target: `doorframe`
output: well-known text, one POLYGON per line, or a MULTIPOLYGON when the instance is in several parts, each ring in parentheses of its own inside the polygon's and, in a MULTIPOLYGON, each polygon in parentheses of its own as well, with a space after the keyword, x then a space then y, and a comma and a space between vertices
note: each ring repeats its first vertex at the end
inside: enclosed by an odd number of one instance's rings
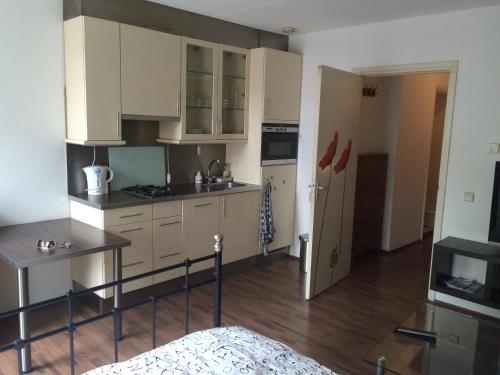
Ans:
MULTIPOLYGON (((433 237, 433 243, 442 239, 442 229, 444 214, 445 198, 451 139, 455 96, 458 66, 458 60, 452 60, 448 61, 441 61, 421 63, 369 67, 353 68, 353 73, 368 77, 406 75, 431 73, 449 73, 448 88, 442 144, 439 176, 434 228, 433 237)), ((428 299, 434 301, 436 292, 428 289, 428 299)), ((431 258, 431 268, 432 266, 432 256, 431 258)))

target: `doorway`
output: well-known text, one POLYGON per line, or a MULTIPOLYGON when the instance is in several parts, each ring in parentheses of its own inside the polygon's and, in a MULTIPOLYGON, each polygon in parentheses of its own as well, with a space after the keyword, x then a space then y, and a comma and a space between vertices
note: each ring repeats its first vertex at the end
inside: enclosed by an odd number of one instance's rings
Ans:
POLYGON ((355 257, 378 249, 393 251, 423 239, 423 235, 430 235, 434 227, 443 138, 447 90, 449 77, 449 73, 420 73, 420 74, 368 77, 363 78, 363 96, 361 102, 359 133, 359 148, 356 191, 353 227, 352 255, 355 257))
MULTIPOLYGON (((319 66, 318 85, 317 122, 315 130, 314 173, 310 186, 311 190, 310 200, 311 206, 309 254, 307 260, 306 299, 312 298, 350 274, 351 267, 353 218, 356 178, 359 136, 358 131, 361 108, 361 95, 363 87, 363 80, 379 77, 389 77, 400 76, 400 80, 406 83, 415 83, 418 74, 432 74, 445 73, 447 80, 447 92, 440 158, 433 236, 433 243, 441 239, 441 234, 453 108, 458 63, 454 61, 427 63, 396 66, 354 69, 352 73, 325 66, 319 66), (337 145, 341 151, 341 155, 336 155, 337 145), (355 157, 348 158, 351 151, 355 157), (340 205, 335 204, 340 199, 340 205)), ((418 118, 419 110, 413 95, 402 95, 402 93, 412 93, 416 90, 402 90, 404 84, 400 84, 400 107, 407 107, 411 109, 406 116, 407 124, 416 123, 417 126, 408 126, 409 131, 400 133, 405 135, 407 142, 391 142, 397 147, 409 148, 411 152, 406 154, 410 164, 406 171, 411 178, 417 176, 411 163, 417 161, 419 182, 425 181, 423 198, 409 201, 412 206, 418 207, 420 220, 414 220, 414 224, 402 227, 411 229, 401 233, 418 233, 416 238, 421 239, 424 231, 425 216, 427 200, 430 140, 426 148, 428 153, 424 163, 422 158, 413 157, 422 150, 411 142, 415 132, 423 131, 418 118)), ((412 190, 413 184, 400 178, 391 188, 403 186, 403 190, 412 190)), ((392 244, 404 243, 404 235, 393 239, 388 237, 392 244)), ((371 127, 372 133, 368 140, 373 142, 380 134, 371 127)), ((434 116, 435 97, 432 97, 433 104, 430 117, 434 116)), ((392 137, 397 138, 398 132, 394 132, 392 137)), ((433 299, 433 294, 429 292, 429 299, 433 299)), ((406 201, 403 201, 403 214, 406 201)))

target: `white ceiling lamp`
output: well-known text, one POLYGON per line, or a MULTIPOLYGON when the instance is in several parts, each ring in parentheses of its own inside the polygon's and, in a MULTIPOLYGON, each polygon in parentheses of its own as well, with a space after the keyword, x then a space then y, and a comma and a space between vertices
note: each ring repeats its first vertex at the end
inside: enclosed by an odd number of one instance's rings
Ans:
POLYGON ((283 33, 288 34, 292 34, 296 32, 297 32, 297 28, 292 26, 285 26, 287 27, 282 27, 281 30, 283 33))

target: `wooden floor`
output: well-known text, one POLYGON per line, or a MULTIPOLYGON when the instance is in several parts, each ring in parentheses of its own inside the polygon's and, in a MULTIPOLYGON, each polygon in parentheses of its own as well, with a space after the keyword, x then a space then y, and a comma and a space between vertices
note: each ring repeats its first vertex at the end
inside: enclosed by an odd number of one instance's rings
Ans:
MULTIPOLYGON (((374 374, 374 368, 363 361, 364 356, 402 321, 406 319, 426 298, 430 257, 431 238, 390 254, 380 253, 364 256, 355 261, 351 275, 310 302, 304 300, 303 275, 298 273, 298 262, 290 258, 264 265, 256 269, 227 277, 223 286, 223 325, 240 325, 282 342, 311 357, 341 374, 374 374)), ((76 333, 77 374, 113 361, 112 324, 110 318, 79 329, 76 333)), ((120 345, 120 361, 151 348, 151 307, 145 306, 125 313, 124 320, 124 339, 120 345)), ((68 339, 65 333, 36 343, 33 347, 33 362, 36 374, 68 374, 68 339)), ((183 297, 179 295, 159 304, 159 344, 165 343, 183 335, 183 297)), ((211 327, 213 295, 212 286, 205 286, 191 293, 191 330, 211 327)), ((64 306, 59 306, 32 315, 32 330, 36 333, 65 321, 66 311, 64 306)), ((14 353, 0 354, 0 374, 16 374, 16 358, 14 353)), ((0 343, 4 343, 14 338, 16 326, 14 322, 0 324, 0 343)), ((90 310, 81 305, 78 310, 78 317, 88 316, 90 310)))

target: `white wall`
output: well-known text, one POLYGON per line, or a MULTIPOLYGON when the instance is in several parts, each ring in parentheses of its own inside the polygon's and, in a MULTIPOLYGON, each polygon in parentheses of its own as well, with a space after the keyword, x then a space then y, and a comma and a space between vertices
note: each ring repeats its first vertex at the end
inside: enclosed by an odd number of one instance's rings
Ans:
POLYGON ((390 248, 390 242, 394 187, 395 164, 395 158, 400 120, 400 108, 402 81, 402 77, 398 76, 390 77, 376 77, 364 78, 363 83, 368 85, 377 86, 378 93, 376 97, 362 97, 361 111, 359 131, 360 153, 366 153, 379 152, 389 154, 388 161, 383 223, 381 248, 387 250, 390 248))
MULTIPOLYGON (((0 43, 2 50, 0 61, 0 159, 2 163, 0 170, 0 226, 68 216, 66 181, 64 95, 62 0, 0 1, 0 43)), ((70 285, 70 262, 58 262, 45 266, 38 266, 31 270, 31 288, 32 300, 38 300, 57 294, 62 294, 70 285)), ((16 286, 15 272, 0 260, 0 310, 13 306, 16 302, 16 286)))
MULTIPOLYGON (((453 235, 480 241, 487 241, 494 163, 499 158, 498 154, 488 154, 488 142, 500 142, 500 75, 497 70, 500 59, 500 6, 485 8, 455 12, 292 36, 290 45, 292 51, 303 53, 303 80, 301 106, 301 133, 299 149, 296 224, 296 234, 308 231, 309 216, 307 184, 311 183, 313 146, 313 128, 315 116, 315 90, 317 65, 323 64, 349 71, 356 67, 377 66, 448 60, 459 60, 457 82, 442 232, 443 236, 453 235), (471 203, 463 201, 463 191, 475 192, 475 201, 471 203)), ((293 247, 293 254, 298 254, 298 242, 293 247)), ((494 313, 491 308, 484 311, 494 313)))
POLYGON ((392 209, 389 240, 386 250, 392 250, 400 248, 422 238, 427 182, 435 102, 437 88, 447 84, 448 77, 447 73, 435 74, 411 75, 402 77, 400 107, 400 116, 396 148, 394 156, 395 164, 393 179, 393 195, 387 198, 392 200, 392 209))

